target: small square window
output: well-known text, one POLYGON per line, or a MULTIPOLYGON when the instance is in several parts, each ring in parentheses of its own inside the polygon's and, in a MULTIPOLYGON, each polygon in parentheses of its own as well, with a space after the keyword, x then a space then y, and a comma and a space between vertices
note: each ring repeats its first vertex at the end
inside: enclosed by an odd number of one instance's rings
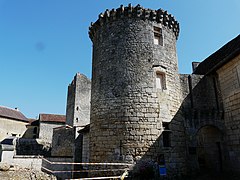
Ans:
POLYGON ((163 40, 162 29, 158 27, 155 27, 155 25, 153 30, 154 32, 154 44, 163 46, 163 40))

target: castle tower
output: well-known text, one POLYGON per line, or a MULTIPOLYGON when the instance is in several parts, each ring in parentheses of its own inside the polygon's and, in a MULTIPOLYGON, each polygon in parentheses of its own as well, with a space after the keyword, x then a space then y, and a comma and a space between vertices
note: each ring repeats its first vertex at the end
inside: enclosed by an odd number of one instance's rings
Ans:
POLYGON ((139 6, 132 7, 130 3, 128 7, 121 6, 117 9, 107 10, 99 15, 98 20, 90 26, 89 35, 93 43, 92 82, 90 122, 90 162, 103 162, 120 161, 129 162, 144 158, 156 158, 166 138, 162 140, 163 131, 169 128, 168 125, 174 117, 180 105, 179 98, 179 83, 178 68, 176 48, 176 42, 179 32, 179 25, 172 15, 161 9, 157 10, 146 9, 139 6))
POLYGON ((84 126, 88 124, 89 124, 90 118, 90 103, 91 85, 91 81, 85 76, 79 73, 77 73, 71 83, 68 87, 67 103, 66 114, 66 124, 75 127, 84 126))

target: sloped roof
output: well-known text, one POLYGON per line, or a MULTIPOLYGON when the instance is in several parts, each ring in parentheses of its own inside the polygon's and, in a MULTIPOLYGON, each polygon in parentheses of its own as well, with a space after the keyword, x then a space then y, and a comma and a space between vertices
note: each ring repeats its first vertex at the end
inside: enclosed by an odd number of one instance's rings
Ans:
POLYGON ((39 126, 39 120, 33 119, 29 119, 29 124, 26 126, 39 126))
POLYGON ((11 119, 18 120, 26 122, 30 121, 18 110, 9 108, 1 106, 0 107, 0 116, 3 117, 11 119))
POLYGON ((199 74, 203 75, 211 72, 219 68, 231 60, 235 57, 240 54, 240 35, 239 35, 233 39, 226 44, 218 50, 203 61, 198 65, 193 73, 194 74, 199 74))
POLYGON ((66 116, 64 115, 50 114, 39 114, 39 120, 42 122, 52 122, 61 123, 65 123, 66 121, 66 116))

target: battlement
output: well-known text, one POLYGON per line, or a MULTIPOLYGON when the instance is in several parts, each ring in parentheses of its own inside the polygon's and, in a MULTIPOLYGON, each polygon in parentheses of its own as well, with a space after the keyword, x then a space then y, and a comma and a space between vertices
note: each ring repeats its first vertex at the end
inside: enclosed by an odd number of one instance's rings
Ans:
POLYGON ((155 10, 153 10, 141 7, 139 4, 135 7, 130 4, 126 7, 125 8, 122 4, 119 8, 110 10, 107 9, 104 13, 100 13, 98 19, 95 23, 91 23, 91 25, 89 29, 89 37, 90 37, 92 41, 97 29, 102 26, 106 23, 118 20, 126 17, 131 18, 138 18, 143 20, 147 20, 154 21, 163 25, 166 26, 173 31, 177 39, 180 31, 179 24, 171 14, 168 14, 168 12, 161 9, 155 10))

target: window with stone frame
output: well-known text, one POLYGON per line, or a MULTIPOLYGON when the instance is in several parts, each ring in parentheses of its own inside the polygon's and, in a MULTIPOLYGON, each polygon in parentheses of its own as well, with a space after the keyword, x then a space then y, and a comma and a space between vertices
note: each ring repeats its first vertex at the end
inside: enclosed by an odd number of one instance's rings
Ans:
POLYGON ((163 46, 163 40, 162 29, 158 27, 154 26, 153 28, 154 34, 154 44, 163 46))
POLYGON ((157 91, 161 91, 166 89, 166 84, 165 73, 157 71, 156 74, 156 87, 157 91))
POLYGON ((162 135, 163 141, 163 147, 171 147, 171 130, 169 128, 169 123, 167 122, 163 122, 162 126, 163 124, 163 131, 162 135))

